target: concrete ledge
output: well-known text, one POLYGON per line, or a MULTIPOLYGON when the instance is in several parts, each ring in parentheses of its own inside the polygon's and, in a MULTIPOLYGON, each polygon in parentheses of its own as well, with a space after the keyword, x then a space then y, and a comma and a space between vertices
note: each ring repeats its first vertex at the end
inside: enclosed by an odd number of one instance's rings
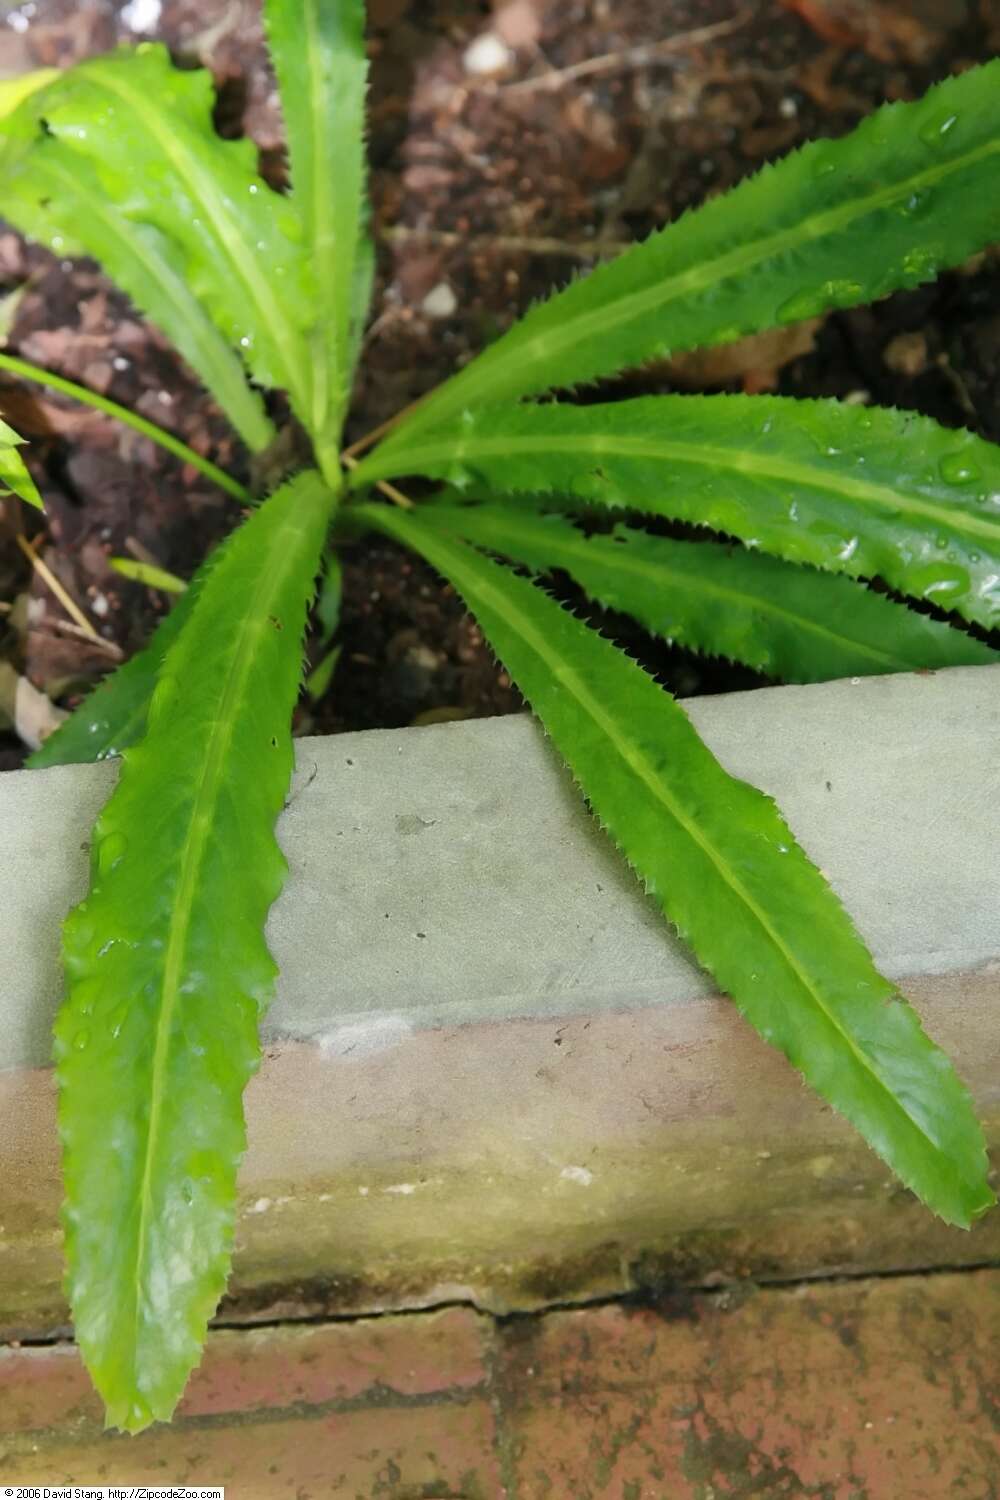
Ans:
MULTIPOLYGON (((620 860, 594 828, 537 726, 523 718, 299 742, 299 769, 281 829, 292 875, 270 923, 283 980, 267 1026, 267 1062, 247 1094, 250 1133, 230 1316, 292 1311, 371 1311, 463 1296, 500 1311, 623 1291, 644 1281, 783 1276, 983 1263, 1000 1257, 1000 1214, 967 1235, 939 1226, 898 1187, 873 1155, 751 1032, 676 944, 620 860)), ((1000 947, 1000 869, 995 761, 1000 732, 1000 667, 743 693, 689 704, 691 715, 728 768, 773 792, 805 846, 832 880, 887 972, 900 981, 972 1087, 994 1144, 1000 1143, 1000 1077, 996 997, 1000 947)), ((59 1190, 48 1035, 59 994, 58 919, 85 888, 87 830, 116 773, 106 765, 0 777, 0 904, 6 925, 0 1001, 0 1330, 37 1333, 63 1324, 57 1213, 59 1190)))

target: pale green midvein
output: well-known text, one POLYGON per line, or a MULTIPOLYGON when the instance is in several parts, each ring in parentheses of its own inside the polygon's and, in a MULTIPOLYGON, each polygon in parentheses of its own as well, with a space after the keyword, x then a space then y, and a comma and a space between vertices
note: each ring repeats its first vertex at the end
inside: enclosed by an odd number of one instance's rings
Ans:
MULTIPOLYGON (((1000 524, 947 505, 943 507, 911 494, 773 455, 670 440, 657 440, 626 435, 606 437, 582 433, 569 435, 541 433, 524 437, 513 434, 489 438, 458 439, 452 444, 437 443, 390 450, 376 449, 371 459, 361 463, 351 476, 351 488, 357 488, 378 478, 425 472, 420 465, 460 464, 462 460, 538 453, 542 458, 554 453, 577 458, 582 452, 597 457, 618 457, 687 462, 702 467, 731 470, 759 478, 802 484, 897 511, 905 508, 937 524, 1000 544, 1000 524)), ((602 503, 596 492, 586 498, 602 503)), ((528 484, 517 487, 526 491, 528 484)))
MULTIPOLYGON (((898 183, 820 213, 758 241, 737 248, 659 282, 646 289, 616 299, 588 313, 568 316, 562 325, 550 327, 528 339, 517 348, 515 364, 519 372, 542 356, 548 362, 590 337, 598 337, 693 292, 700 291, 734 273, 751 269, 757 263, 792 248, 804 239, 816 239, 847 227, 854 219, 935 184, 955 172, 1000 151, 1000 141, 993 140, 959 158, 924 171, 898 183)), ((475 401, 477 386, 485 383, 493 392, 493 399, 511 394, 497 379, 496 365, 502 363, 504 339, 440 388, 440 399, 431 396, 411 420, 414 430, 431 418, 439 421, 444 413, 475 401)), ((534 384, 515 381, 514 389, 522 395, 539 388, 534 384)), ((554 384, 547 378, 542 388, 554 384)), ((669 226, 659 233, 669 234, 669 226)))
POLYGON ((133 1315, 133 1361, 148 1244, 152 1167, 156 1153, 173 1016, 177 1001, 195 897, 200 887, 200 870, 212 824, 212 813, 221 788, 235 726, 236 712, 254 656, 254 647, 267 622, 268 604, 300 561, 296 549, 305 534, 310 508, 305 504, 284 519, 259 578, 233 648, 231 663, 220 699, 180 861, 180 875, 163 965, 162 998, 151 1077, 149 1112, 137 1234, 137 1255, 133 1315), (281 532, 287 533, 287 546, 281 546, 281 532))
POLYGON ((253 255, 219 203, 215 181, 201 170, 195 158, 187 153, 169 129, 165 130, 155 110, 149 109, 147 100, 124 83, 114 70, 99 70, 103 86, 116 93, 134 110, 137 118, 145 120, 148 128, 185 181, 190 183, 195 196, 201 199, 214 225, 220 243, 260 311, 261 323, 279 351, 284 366, 285 384, 299 410, 309 410, 307 394, 300 381, 301 363, 296 341, 289 346, 287 319, 265 278, 261 276, 253 255))
MULTIPOLYGON (((628 548, 621 548, 621 554, 607 565, 631 573, 659 586, 672 576, 681 587, 739 605, 751 607, 789 622, 798 628, 841 645, 846 644, 875 661, 892 665, 900 659, 895 654, 881 651, 849 635, 838 632, 807 615, 796 613, 783 608, 762 594, 753 594, 722 585, 713 580, 676 572, 667 564, 650 563, 628 554, 628 548)), ((595 565, 594 553, 588 551, 589 542, 563 538, 553 542, 553 552, 557 557, 560 550, 571 558, 577 557, 589 565, 595 565)), ((602 559, 596 558, 596 565, 601 566, 602 559)))
POLYGON ((313 419, 317 436, 324 433, 330 415, 331 391, 331 358, 339 368, 341 354, 339 332, 336 322, 336 297, 331 297, 325 271, 327 264, 325 252, 330 247, 329 265, 337 266, 332 252, 337 240, 330 218, 330 185, 333 180, 332 166, 328 164, 326 150, 328 135, 318 103, 324 94, 320 36, 317 24, 316 0, 305 0, 306 55, 311 79, 310 120, 313 134, 312 175, 307 223, 310 234, 314 273, 317 289, 327 308, 333 312, 332 326, 318 330, 312 335, 314 375, 313 419))
MULTIPOLYGON (((190 331, 195 330, 198 344, 203 353, 206 369, 213 370, 214 392, 252 451, 261 451, 273 437, 274 429, 246 382, 239 362, 227 343, 208 320, 204 310, 166 261, 154 253, 140 234, 128 235, 125 228, 135 229, 131 222, 112 215, 99 199, 89 196, 86 200, 86 211, 100 219, 126 250, 142 262, 151 278, 161 286, 174 305, 181 324, 190 331), (224 402, 225 391, 230 392, 228 400, 224 402)), ((40 168, 76 198, 80 197, 75 179, 47 153, 38 158, 40 168)))
MULTIPOLYGON (((722 879, 751 912, 791 972, 853 1054, 905 1119, 938 1151, 940 1146, 923 1128, 880 1075, 870 1059, 828 1006, 764 911, 729 868, 728 863, 702 831, 675 802, 644 754, 624 742, 614 721, 605 714, 600 703, 592 697, 586 684, 562 657, 552 653, 548 643, 518 611, 511 611, 509 598, 486 580, 476 580, 475 588, 541 658, 555 677, 562 681, 668 813, 702 850, 722 879)), ((406 541, 412 527, 393 514, 381 515, 385 507, 364 507, 365 515, 406 541)), ((440 548, 447 557, 449 549, 446 544, 440 548)), ((435 549, 427 548, 427 556, 435 549)))

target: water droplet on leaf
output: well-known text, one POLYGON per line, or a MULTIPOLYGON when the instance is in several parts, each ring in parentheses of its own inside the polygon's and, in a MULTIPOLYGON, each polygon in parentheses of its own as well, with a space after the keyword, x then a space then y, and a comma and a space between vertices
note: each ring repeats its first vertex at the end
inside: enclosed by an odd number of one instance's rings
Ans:
POLYGON ((944 114, 939 113, 932 117, 919 131, 920 139, 927 145, 934 147, 941 145, 952 132, 958 121, 958 114, 949 112, 944 114))
POLYGON ((940 476, 947 483, 962 485, 974 482, 980 478, 979 470, 963 455, 958 453, 945 456, 941 461, 939 467, 940 476))
POLYGON ((899 208, 900 213, 905 217, 917 217, 931 205, 931 194, 926 191, 915 191, 908 195, 899 208))
POLYGON ((929 564, 917 570, 907 586, 908 590, 912 587, 917 596, 934 600, 936 602, 951 602, 965 595, 969 591, 970 581, 966 568, 947 562, 929 564))
POLYGON ((128 842, 124 834, 116 831, 103 838, 97 848, 97 862, 99 873, 105 876, 110 874, 117 866, 126 853, 128 842))

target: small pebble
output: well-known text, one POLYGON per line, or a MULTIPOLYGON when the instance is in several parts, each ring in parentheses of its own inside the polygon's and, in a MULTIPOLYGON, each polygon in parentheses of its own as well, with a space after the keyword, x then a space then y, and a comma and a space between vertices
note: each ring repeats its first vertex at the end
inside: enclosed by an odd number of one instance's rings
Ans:
POLYGON ((883 353, 883 359, 886 366, 894 372, 911 378, 923 373, 928 368, 928 350, 926 337, 922 332, 917 331, 898 334, 887 345, 883 353))
POLYGON ((447 282, 441 281, 426 296, 421 304, 423 313, 430 318, 443 320, 451 318, 456 312, 458 305, 458 300, 451 286, 447 282))
POLYGON ((162 0, 132 0, 121 10, 121 21, 134 33, 148 33, 154 31, 160 20, 162 9, 162 0))
POLYGON ((463 64, 466 72, 477 76, 489 76, 501 73, 510 68, 516 58, 514 52, 499 36, 492 32, 487 32, 475 40, 467 49, 464 55, 463 64))

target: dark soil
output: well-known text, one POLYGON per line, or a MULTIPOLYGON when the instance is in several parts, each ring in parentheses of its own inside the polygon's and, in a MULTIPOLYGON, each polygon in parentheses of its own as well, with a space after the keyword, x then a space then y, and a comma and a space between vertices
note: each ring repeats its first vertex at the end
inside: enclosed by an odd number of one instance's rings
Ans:
MULTIPOLYGON (((638 0, 371 0, 373 77, 371 151, 380 278, 349 433, 362 434, 449 374, 538 296, 810 136, 842 133, 883 98, 913 97, 935 80, 1000 50, 1000 0, 638 0), (490 28, 512 49, 511 67, 495 79, 468 71, 466 49, 490 28)), ((105 418, 3 378, 2 412, 28 439, 48 518, 0 518, 0 600, 12 604, 0 653, 65 704, 144 640, 167 600, 110 572, 108 556, 132 553, 186 576, 235 521, 239 509, 198 475, 105 418), (107 642, 100 649, 64 632, 62 611, 14 542, 20 524, 107 642)), ((839 396, 913 408, 1000 440, 1000 262, 983 257, 933 287, 828 319, 816 330, 792 331, 632 377, 629 389, 720 388, 839 396)), ((340 664, 325 699, 300 715, 298 728, 331 731, 511 711, 520 701, 456 597, 418 560, 385 543, 365 541, 347 552, 340 664)), ((26 287, 8 336, 7 348, 139 409, 242 478, 247 460, 222 418, 172 352, 92 265, 59 261, 0 233, 0 292, 26 287)), ((254 135, 272 181, 282 173, 280 118, 261 40, 258 0, 165 0, 155 33, 181 57, 211 66, 220 86, 219 128, 254 135)), ((0 78, 42 64, 63 64, 137 37, 127 23, 136 10, 114 0, 31 0, 0 18, 0 78)), ((689 694, 749 685, 754 674, 651 643, 619 620, 606 626, 673 689, 689 694)), ((18 763, 24 751, 11 736, 0 736, 0 768, 18 763)))

